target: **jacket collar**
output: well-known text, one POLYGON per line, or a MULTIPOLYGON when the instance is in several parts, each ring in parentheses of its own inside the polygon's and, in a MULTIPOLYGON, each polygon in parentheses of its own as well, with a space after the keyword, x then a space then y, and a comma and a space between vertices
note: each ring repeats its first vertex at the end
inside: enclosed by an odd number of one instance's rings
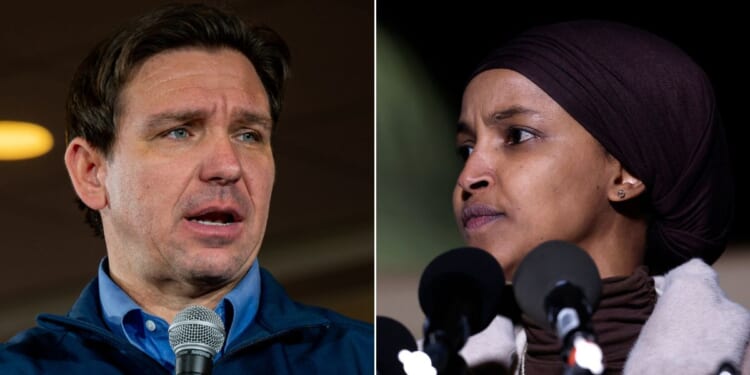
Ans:
POLYGON ((76 321, 88 323, 102 329, 107 330, 107 326, 102 316, 101 305, 99 298, 99 292, 98 278, 95 278, 85 286, 80 295, 68 313, 66 317, 76 321))
POLYGON ((242 334, 242 338, 231 350, 240 349, 259 342, 295 331, 308 329, 310 330, 327 328, 330 324, 330 320, 316 308, 305 307, 301 308, 299 304, 290 299, 282 287, 269 272, 261 267, 261 283, 260 306, 254 321, 242 334))
MULTIPOLYGON (((741 305, 729 300, 719 286, 716 273, 712 268, 699 259, 694 259, 670 271, 663 277, 655 277, 655 286, 659 297, 653 312, 642 329, 625 365, 624 374, 663 373, 716 373, 721 363, 726 362, 738 367, 741 363, 750 338, 750 312, 741 305)), ((526 338, 523 330, 517 330, 506 317, 497 316, 487 329, 470 338, 460 353, 470 366, 494 363, 504 364, 507 368, 513 361, 515 355, 522 356, 526 338)))
POLYGON ((672 270, 663 277, 655 277, 655 287, 660 296, 652 314, 644 326, 630 354, 624 370, 624 374, 661 373, 718 373, 719 366, 725 362, 737 367, 741 364, 750 334, 750 313, 743 306, 729 300, 719 286, 717 273, 704 262, 696 258, 672 270))
MULTIPOLYGON (((326 328, 330 325, 330 321, 318 308, 303 307, 290 299, 282 287, 269 272, 261 267, 261 295, 259 308, 254 322, 242 333, 241 338, 226 351, 233 351, 263 341, 289 333, 301 330, 313 331, 326 328)), ((45 326, 52 325, 68 329, 74 327, 107 336, 111 339, 116 339, 108 329, 106 324, 102 317, 98 291, 98 279, 94 278, 84 289, 66 317, 44 314, 39 317, 39 324, 45 326)))

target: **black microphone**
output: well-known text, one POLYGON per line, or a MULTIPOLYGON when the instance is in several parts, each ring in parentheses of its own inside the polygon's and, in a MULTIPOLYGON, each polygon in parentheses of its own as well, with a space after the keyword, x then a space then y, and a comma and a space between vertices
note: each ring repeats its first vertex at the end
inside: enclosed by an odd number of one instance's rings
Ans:
POLYGON ((223 322, 217 313, 205 307, 197 305, 191 305, 179 312, 168 330, 170 344, 176 356, 175 375, 210 375, 213 368, 213 357, 222 348, 225 338, 225 330, 223 322))
POLYGON ((739 375, 740 371, 733 364, 729 362, 722 362, 716 374, 719 375, 739 375))
POLYGON ((470 336, 484 330, 491 322, 497 314, 505 279, 501 266, 493 256, 481 249, 466 247, 451 250, 438 256, 427 266, 422 275, 419 288, 419 302, 425 316, 423 351, 428 354, 437 373, 454 374, 464 373, 466 367, 465 363, 458 353, 470 336))
MULTIPOLYGON (((536 247, 520 263, 515 273, 513 285, 516 299, 522 311, 537 324, 543 327, 548 326, 555 331, 563 344, 562 356, 565 363, 572 364, 579 364, 579 360, 587 361, 600 355, 601 351, 595 343, 595 337, 591 322, 591 317, 598 304, 601 291, 601 280, 595 263, 587 253, 575 245, 562 241, 548 241, 536 247), (586 351, 578 354, 584 355, 593 354, 587 358, 576 357, 576 352, 579 348, 586 351)), ((600 372, 601 359, 593 359, 594 365, 584 365, 583 369, 596 373, 600 372)))
POLYGON ((399 351, 406 349, 412 352, 417 350, 416 340, 404 325, 397 321, 389 317, 383 316, 377 316, 376 324, 377 350, 377 361, 376 365, 377 373, 381 375, 406 375, 401 362, 398 358, 399 351))

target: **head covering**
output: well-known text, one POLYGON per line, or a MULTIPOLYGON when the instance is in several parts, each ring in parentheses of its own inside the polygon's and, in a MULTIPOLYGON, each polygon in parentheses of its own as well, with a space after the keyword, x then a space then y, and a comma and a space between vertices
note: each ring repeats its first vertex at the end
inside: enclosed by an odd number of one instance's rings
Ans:
POLYGON ((677 47, 662 38, 624 24, 594 20, 566 22, 541 27, 527 31, 492 53, 479 66, 474 75, 490 69, 505 68, 522 74, 543 90, 573 117, 631 173, 644 182, 652 211, 649 223, 646 262, 653 272, 663 272, 695 257, 703 258, 709 264, 713 263, 724 250, 733 210, 733 191, 726 140, 720 121, 711 84, 702 69, 677 47))

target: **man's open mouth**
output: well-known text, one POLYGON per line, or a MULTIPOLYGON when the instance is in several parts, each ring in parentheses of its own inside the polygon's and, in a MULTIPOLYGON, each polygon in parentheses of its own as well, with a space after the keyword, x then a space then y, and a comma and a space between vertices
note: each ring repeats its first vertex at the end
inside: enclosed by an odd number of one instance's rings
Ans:
POLYGON ((185 218, 189 221, 196 222, 204 225, 221 226, 225 226, 241 221, 241 217, 232 211, 210 211, 196 215, 185 218))

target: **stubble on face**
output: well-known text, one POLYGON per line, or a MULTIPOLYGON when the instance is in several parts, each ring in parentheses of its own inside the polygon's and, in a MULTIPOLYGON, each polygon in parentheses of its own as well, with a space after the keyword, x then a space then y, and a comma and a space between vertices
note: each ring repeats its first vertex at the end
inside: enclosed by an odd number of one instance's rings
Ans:
POLYGON ((206 50, 196 48, 163 52, 148 59, 135 72, 122 94, 117 138, 107 165, 108 206, 102 212, 111 271, 123 282, 136 285, 140 283, 163 284, 175 283, 200 287, 225 285, 239 280, 255 260, 265 231, 274 177, 274 163, 270 143, 271 130, 270 109, 265 91, 251 63, 241 53, 228 49, 206 50))

